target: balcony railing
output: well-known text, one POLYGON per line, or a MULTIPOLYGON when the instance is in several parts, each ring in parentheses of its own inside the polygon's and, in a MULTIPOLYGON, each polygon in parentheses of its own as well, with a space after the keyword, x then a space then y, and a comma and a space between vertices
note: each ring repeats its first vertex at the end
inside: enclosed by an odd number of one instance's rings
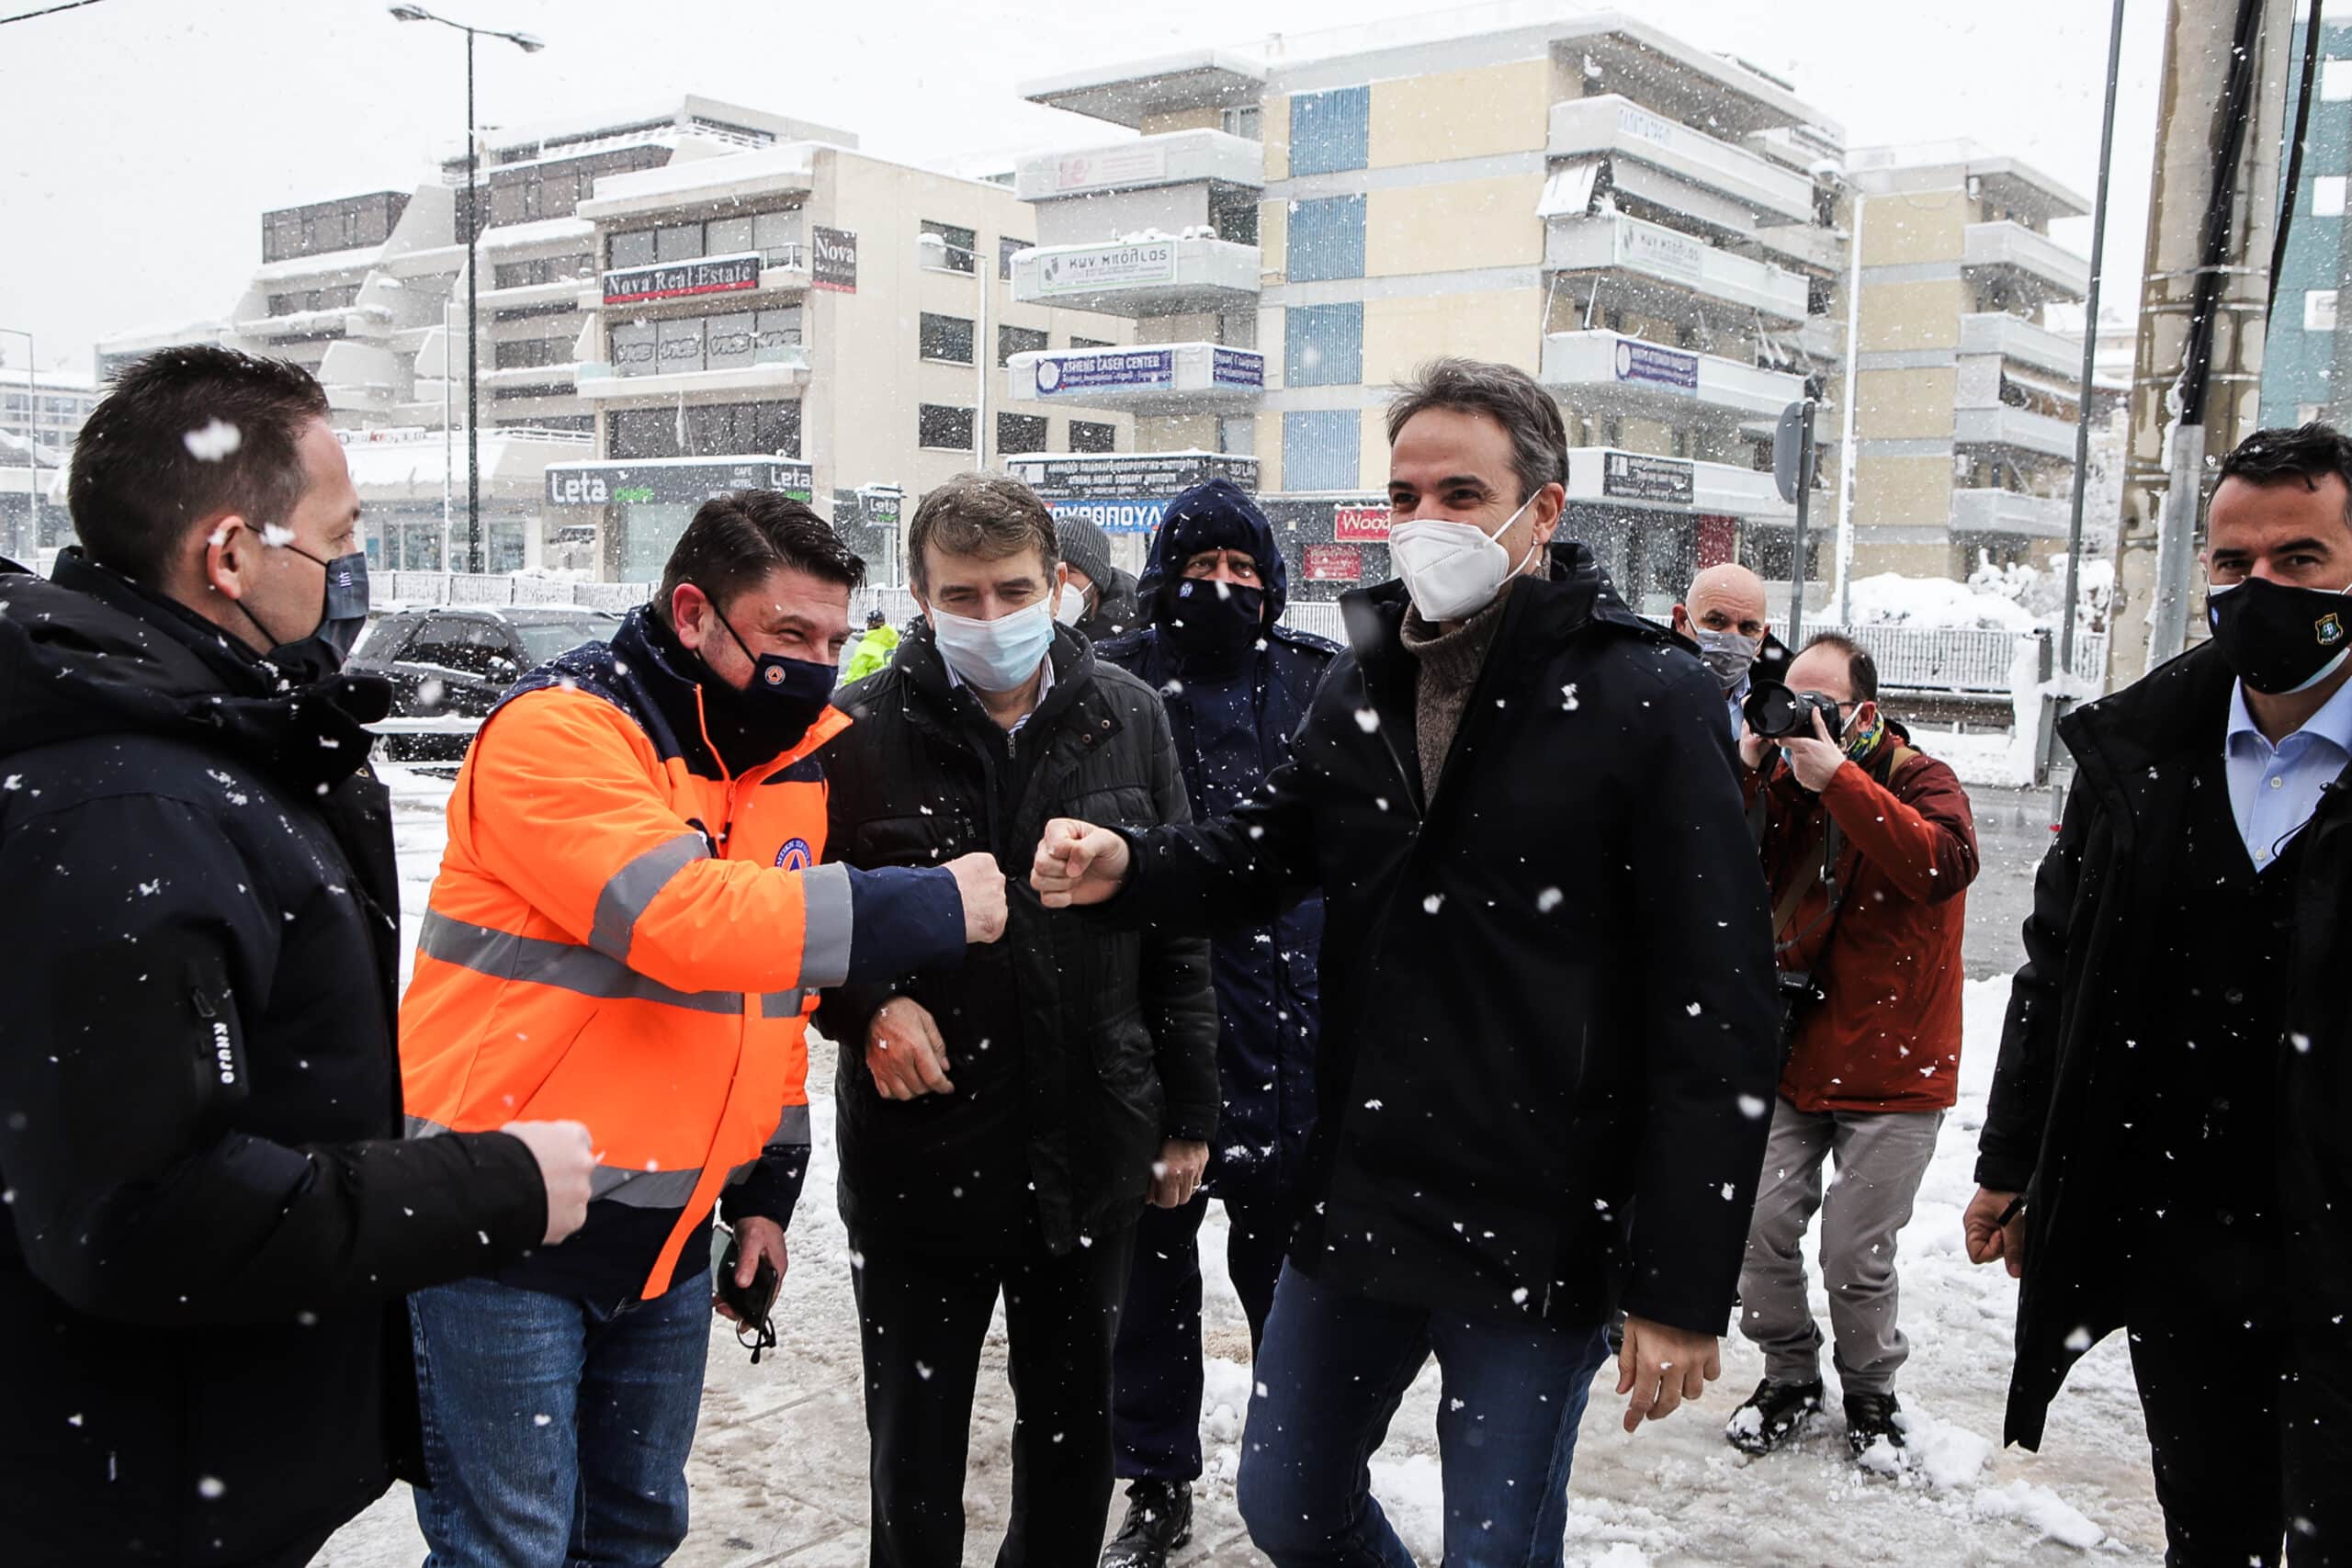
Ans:
POLYGON ((1965 271, 1999 275, 2028 295, 2043 299, 2081 299, 2088 290, 2088 262, 2043 234, 2009 220, 1968 225, 1963 235, 1963 264, 1965 271))
POLYGON ((1617 214, 1553 220, 1547 234, 1545 266, 1552 271, 1590 277, 1600 283, 1603 299, 1623 288, 1634 303, 1654 307, 1678 320, 1690 320, 1711 305, 1755 314, 1770 325, 1794 329, 1806 321, 1808 291, 1804 277, 1770 264, 1741 256, 1662 225, 1617 214))

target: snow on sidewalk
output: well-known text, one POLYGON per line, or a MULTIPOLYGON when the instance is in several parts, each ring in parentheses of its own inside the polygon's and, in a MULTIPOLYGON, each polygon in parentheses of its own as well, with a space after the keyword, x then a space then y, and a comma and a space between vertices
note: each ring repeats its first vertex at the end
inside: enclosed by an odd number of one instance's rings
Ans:
MULTIPOLYGON (((2151 1494, 2143 1427, 2120 1338, 2105 1342, 2083 1360, 2053 1409, 2042 1455, 1999 1449, 2016 1292, 2005 1273, 1967 1264, 1959 1233, 2007 991, 2006 980, 1970 983, 1961 1105, 1948 1117, 1912 1223, 1899 1241, 1905 1329, 1913 1349, 1900 1389, 1913 1419, 1914 1464, 1894 1476, 1868 1473, 1848 1460, 1833 1382, 1828 1420, 1789 1452, 1750 1461, 1722 1442, 1720 1426, 1760 1374, 1760 1357, 1737 1337, 1726 1343, 1724 1377, 1699 1405, 1628 1438, 1611 1368, 1597 1380, 1577 1450, 1568 1524, 1567 1562, 1584 1568, 1903 1563, 1908 1568, 2074 1562, 2156 1563, 2162 1557, 2162 1523, 2151 1494)), ((865 1439, 847 1245, 833 1202, 832 1050, 812 1041, 813 1169, 791 1235, 792 1266, 775 1314, 782 1343, 754 1369, 724 1325, 715 1326, 700 1433, 690 1469, 695 1528, 675 1561, 691 1568, 864 1562, 865 1439)), ((1257 1562, 1234 1506, 1233 1483, 1250 1382, 1246 1328, 1224 1268, 1222 1215, 1214 1206, 1203 1246, 1209 1360, 1198 1526, 1182 1564, 1257 1562)), ((1433 1366, 1411 1390, 1373 1468, 1376 1492, 1419 1560, 1437 1562, 1444 1531, 1433 1430, 1438 1388, 1433 1366)), ((1000 1315, 985 1355, 967 1481, 967 1562, 992 1560, 1007 1508, 1011 1414, 1000 1315)), ((319 1561, 329 1568, 407 1568, 424 1556, 404 1487, 334 1537, 319 1561)), ((441 784, 395 773, 404 905, 412 935, 439 851, 441 784)), ((1815 1275, 1815 1314, 1827 1310, 1815 1275)))

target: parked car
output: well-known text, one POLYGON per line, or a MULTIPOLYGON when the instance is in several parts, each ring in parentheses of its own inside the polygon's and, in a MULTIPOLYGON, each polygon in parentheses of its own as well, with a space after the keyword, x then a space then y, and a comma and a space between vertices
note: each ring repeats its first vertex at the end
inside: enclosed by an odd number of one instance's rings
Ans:
MULTIPOLYGON (((607 639, 621 625, 617 615, 579 606, 440 606, 386 610, 370 620, 352 651, 349 667, 387 676, 394 682, 394 718, 477 718, 486 716, 514 682, 540 664, 587 641, 607 639)), ((455 762, 463 759, 469 733, 388 735, 382 755, 392 761, 455 762)))

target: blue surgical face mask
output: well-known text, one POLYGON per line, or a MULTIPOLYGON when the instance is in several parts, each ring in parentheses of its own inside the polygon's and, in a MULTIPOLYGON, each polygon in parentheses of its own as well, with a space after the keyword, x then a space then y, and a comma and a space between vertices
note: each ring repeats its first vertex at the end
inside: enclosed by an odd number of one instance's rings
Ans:
POLYGON ((971 619, 932 608, 927 611, 942 657, 961 681, 980 691, 994 694, 1016 691, 1035 674, 1052 646, 1056 626, 1050 600, 1043 599, 994 620, 971 619))

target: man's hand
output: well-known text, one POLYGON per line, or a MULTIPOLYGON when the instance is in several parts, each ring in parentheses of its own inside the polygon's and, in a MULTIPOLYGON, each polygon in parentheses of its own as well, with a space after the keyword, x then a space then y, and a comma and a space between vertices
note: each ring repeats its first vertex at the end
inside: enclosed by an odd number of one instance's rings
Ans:
POLYGON ((1980 1265, 1998 1259, 2005 1260, 2008 1275, 2014 1279, 2021 1277, 2027 1242, 2028 1215, 2020 1207, 2004 1225, 2000 1216, 2009 1212, 2018 1194, 1980 1189, 1965 1208, 1962 1218, 1966 1252, 1972 1261, 1980 1265))
POLYGON ((1759 771, 1773 745, 1769 739, 1759 735, 1743 720, 1741 739, 1738 743, 1738 756, 1742 767, 1750 772, 1759 771))
POLYGON ((1110 830, 1070 818, 1056 818, 1047 823, 1033 864, 1032 885, 1047 908, 1100 904, 1116 893, 1127 875, 1132 857, 1125 839, 1110 830))
POLYGON ((1179 1208, 1190 1201, 1201 1184, 1210 1153, 1207 1143, 1170 1139, 1165 1142, 1159 1159, 1155 1162, 1148 1197, 1151 1205, 1168 1209, 1179 1208))
POLYGON ((1829 736, 1819 709, 1807 709, 1813 731, 1813 737, 1789 736, 1781 742, 1797 783, 1807 791, 1820 795, 1848 760, 1840 745, 1829 736))
POLYGON ((910 998, 898 997, 886 1003, 876 1014, 868 1028, 865 1062, 876 1089, 886 1100, 909 1100, 932 1093, 954 1093, 954 1086, 946 1075, 947 1051, 932 1013, 910 998))
POLYGON ((1673 1328, 1635 1316, 1627 1317, 1619 1361, 1620 1376, 1617 1393, 1631 1395, 1623 1420, 1625 1432, 1634 1433, 1644 1419, 1659 1420, 1671 1414, 1684 1401, 1701 1398, 1705 1383, 1720 1377, 1721 1369, 1718 1337, 1673 1328))
POLYGON ((542 1244, 554 1246, 584 1225, 596 1161, 589 1130, 579 1121, 510 1122, 500 1130, 521 1140, 536 1160, 546 1191, 548 1218, 542 1244))
MULTIPOLYGON (((748 1289, 753 1281, 762 1260, 773 1266, 780 1280, 787 1271, 788 1260, 785 1230, 773 1220, 754 1216, 740 1221, 733 1225, 738 1260, 733 1281, 737 1289, 748 1289)), ((741 1323, 741 1315, 714 1292, 713 1306, 716 1314, 729 1322, 741 1323)))
POLYGON ((946 869, 954 875, 961 897, 967 944, 993 943, 1003 932, 1007 916, 1005 877, 991 854, 977 851, 947 863, 946 869))

